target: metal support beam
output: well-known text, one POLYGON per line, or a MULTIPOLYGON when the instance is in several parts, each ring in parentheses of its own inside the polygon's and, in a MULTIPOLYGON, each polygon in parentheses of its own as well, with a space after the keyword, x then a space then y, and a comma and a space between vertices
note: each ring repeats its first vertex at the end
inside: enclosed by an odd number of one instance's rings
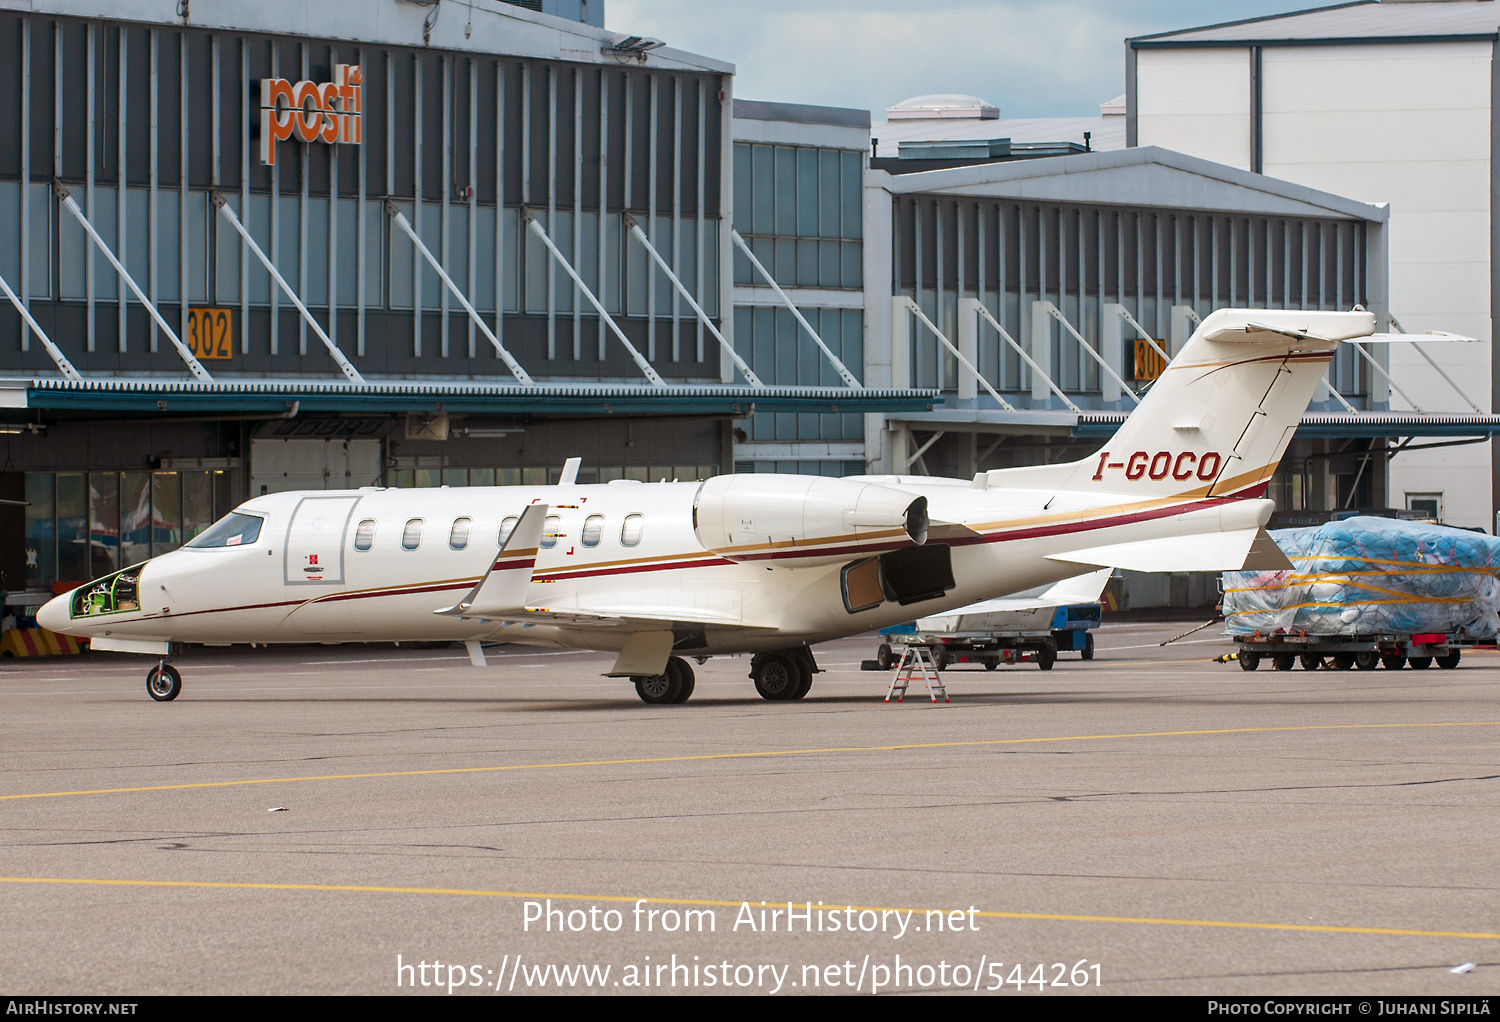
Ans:
POLYGON ((842 378, 847 386, 853 389, 864 389, 859 381, 825 343, 751 250, 737 230, 731 228, 731 239, 744 253, 751 264, 767 282, 774 292, 792 313, 798 322, 811 337, 842 378))
POLYGON ((917 461, 933 446, 946 435, 944 431, 940 431, 935 433, 920 447, 906 458, 904 467, 908 468, 917 461))
POLYGON ((1128 311, 1123 305, 1113 305, 1112 307, 1118 309, 1118 314, 1162 357, 1164 361, 1170 362, 1170 357, 1157 341, 1151 335, 1128 311))
MULTIPOLYGON (((903 297, 899 300, 904 303, 906 309, 918 319, 949 351, 957 359, 964 370, 975 380, 983 386, 1002 408, 1008 411, 1018 410, 997 392, 959 348, 955 346, 925 314, 911 297, 903 297)), ((977 303, 977 299, 965 299, 965 302, 973 302, 977 303)))
POLYGON ((652 244, 635 219, 629 212, 622 214, 631 234, 646 250, 658 266, 668 277, 677 291, 693 310, 702 325, 708 329, 720 344, 725 353, 730 357, 753 387, 764 387, 762 382, 714 324, 652 244))
POLYGON ((1435 360, 1425 351, 1419 342, 1421 335, 1408 335, 1394 316, 1387 316, 1396 333, 1409 343, 1416 352, 1423 357, 1471 408, 1477 414, 1484 414, 1479 405, 1469 397, 1435 360))
POLYGON ((1411 398, 1380 365, 1378 361, 1356 341, 1351 341, 1351 346, 1355 352, 1365 359, 1378 374, 1395 390, 1412 405, 1413 409, 1420 413, 1426 412, 1411 398))
POLYGON ((988 311, 982 304, 976 301, 974 306, 979 315, 993 327, 1000 335, 1020 356, 1040 379, 1075 413, 1082 414, 1083 410, 1078 406, 1057 386, 1043 369, 988 311))
POLYGON ((226 198, 219 191, 213 191, 210 196, 222 216, 234 227, 248 247, 260 260, 285 294, 298 310, 306 323, 313 329, 345 376, 353 383, 364 383, 363 378, 319 324, 273 263, 256 242, 229 206, 226 198))
POLYGON ((508 352, 457 286, 443 267, 418 236, 405 216, 392 201, 387 200, 385 205, 388 213, 407 235, 422 255, 437 273, 449 290, 465 309, 471 320, 490 342, 517 380, 528 387, 535 383, 512 355, 508 352))
POLYGON ((1108 363, 1085 339, 1070 323, 1054 303, 1045 300, 1044 305, 1048 314, 1062 325, 1078 342, 1082 350, 1098 363, 1101 368, 1115 383, 1139 405, 1142 399, 1125 382, 1108 363))
POLYGON ((523 208, 522 215, 526 219, 529 230, 543 243, 556 261, 561 266, 592 305, 606 324, 628 351, 636 363, 654 386, 665 387, 665 382, 631 342, 610 316, 594 293, 587 286, 573 267, 557 248, 530 210, 523 208))
POLYGON ((99 235, 60 180, 54 180, 54 190, 61 202, 76 218, 94 243, 114 267, 117 273, 147 310, 157 325, 168 337, 195 378, 204 381, 212 381, 212 377, 167 323, 155 306, 146 296, 110 248, 99 235))
POLYGON ((26 307, 1 275, 0 277, 0 288, 38 338, 65 378, 76 381, 82 381, 83 377, 42 329, 26 307))

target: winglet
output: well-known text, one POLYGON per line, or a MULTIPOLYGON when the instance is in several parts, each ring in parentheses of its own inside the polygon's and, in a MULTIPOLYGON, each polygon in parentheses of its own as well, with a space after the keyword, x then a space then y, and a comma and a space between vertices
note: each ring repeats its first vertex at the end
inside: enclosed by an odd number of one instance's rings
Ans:
POLYGON ((550 506, 546 504, 534 504, 527 507, 484 575, 472 590, 456 606, 435 610, 435 614, 459 617, 490 616, 498 612, 518 612, 524 609, 528 586, 537 560, 539 543, 550 506))

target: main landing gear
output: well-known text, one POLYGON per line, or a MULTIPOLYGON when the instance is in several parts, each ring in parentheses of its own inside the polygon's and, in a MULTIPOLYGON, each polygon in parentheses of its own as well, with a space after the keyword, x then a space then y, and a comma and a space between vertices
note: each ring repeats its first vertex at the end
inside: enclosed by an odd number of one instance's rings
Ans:
POLYGON ((174 700, 181 693, 182 679, 179 672, 164 658, 149 671, 147 677, 147 692, 153 700, 162 702, 174 700))
POLYGON ((806 696, 811 687, 813 674, 819 672, 810 650, 806 646, 793 649, 757 654, 752 658, 750 676, 754 682, 757 692, 765 699, 773 701, 799 700, 806 696))
POLYGON ((695 676, 690 664, 681 657, 673 656, 668 659, 664 675, 636 676, 632 679, 639 697, 648 704, 685 703, 695 689, 695 676))

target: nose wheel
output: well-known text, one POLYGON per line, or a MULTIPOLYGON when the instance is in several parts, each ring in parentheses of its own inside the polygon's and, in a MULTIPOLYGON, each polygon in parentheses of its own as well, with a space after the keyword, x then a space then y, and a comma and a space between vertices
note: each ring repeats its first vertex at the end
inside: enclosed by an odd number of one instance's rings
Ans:
POLYGON ((181 674, 163 659, 159 664, 151 669, 147 677, 147 692, 154 701, 172 701, 180 694, 182 683, 181 674))

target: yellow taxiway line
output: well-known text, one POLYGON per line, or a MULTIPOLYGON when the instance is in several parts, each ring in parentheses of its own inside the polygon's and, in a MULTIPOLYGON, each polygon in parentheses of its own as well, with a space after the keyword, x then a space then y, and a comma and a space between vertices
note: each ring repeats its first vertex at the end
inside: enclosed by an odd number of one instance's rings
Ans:
MULTIPOLYGON (((567 901, 577 901, 740 909, 747 901, 532 892, 475 889, 356 885, 30 877, 0 877, 0 883, 19 884, 229 890, 287 891, 413 895, 567 901)), ((1500 933, 1218 920, 977 910, 973 912, 975 918, 1067 922, 1110 923, 1144 925, 1457 939, 1500 940, 1500 933)), ((929 911, 948 913, 951 909, 901 908, 818 903, 822 910, 916 913, 924 915, 929 911)), ((772 901, 768 907, 782 904, 772 901)))
POLYGON ((120 794, 274 784, 468 774, 572 768, 698 762, 836 754, 989 747, 1048 743, 1223 735, 1352 730, 1500 726, 1500 721, 1468 722, 1408 722, 1394 723, 1257 727, 1020 738, 865 746, 851 746, 782 750, 766 750, 659 757, 518 764, 363 773, 229 780, 115 788, 0 795, 0 801, 91 795, 120 794))

